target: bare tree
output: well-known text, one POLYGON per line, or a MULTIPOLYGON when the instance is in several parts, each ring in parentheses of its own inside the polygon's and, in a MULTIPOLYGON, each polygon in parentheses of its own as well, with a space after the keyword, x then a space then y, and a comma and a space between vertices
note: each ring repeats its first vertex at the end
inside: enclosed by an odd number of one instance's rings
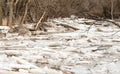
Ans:
POLYGON ((8 0, 9 10, 9 15, 8 22, 8 26, 12 27, 10 26, 12 26, 13 18, 13 8, 14 0, 8 0))
POLYGON ((111 18, 113 21, 114 17, 114 15, 113 17, 114 13, 114 0, 111 0, 111 18))
POLYGON ((0 25, 2 25, 2 18, 3 14, 2 9, 2 0, 0 0, 0 25))
POLYGON ((21 20, 20 24, 22 25, 23 24, 25 19, 27 15, 28 9, 29 6, 28 6, 30 2, 30 0, 28 0, 26 4, 24 14, 21 20))

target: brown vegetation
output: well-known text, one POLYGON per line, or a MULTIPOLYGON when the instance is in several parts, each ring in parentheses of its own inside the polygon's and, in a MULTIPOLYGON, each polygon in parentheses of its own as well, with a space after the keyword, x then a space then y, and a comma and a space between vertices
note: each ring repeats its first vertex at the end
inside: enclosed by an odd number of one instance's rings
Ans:
POLYGON ((19 24, 20 25, 26 22, 35 22, 37 23, 41 17, 44 11, 46 12, 45 18, 41 21, 45 21, 48 18, 60 17, 64 17, 69 16, 73 14, 78 16, 81 17, 91 18, 95 17, 104 18, 119 18, 120 14, 120 0, 0 0, 0 24, 4 25, 8 25, 10 26, 15 24, 19 24))

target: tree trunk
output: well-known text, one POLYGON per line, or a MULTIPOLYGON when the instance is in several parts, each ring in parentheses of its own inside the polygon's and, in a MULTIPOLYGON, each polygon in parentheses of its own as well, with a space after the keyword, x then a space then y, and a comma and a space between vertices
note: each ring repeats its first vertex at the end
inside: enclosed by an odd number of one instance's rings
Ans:
POLYGON ((2 18, 3 14, 2 9, 2 0, 0 0, 0 25, 2 25, 2 18))
POLYGON ((8 26, 11 27, 12 26, 13 18, 13 4, 14 0, 10 0, 8 1, 9 5, 9 15, 8 22, 8 26))

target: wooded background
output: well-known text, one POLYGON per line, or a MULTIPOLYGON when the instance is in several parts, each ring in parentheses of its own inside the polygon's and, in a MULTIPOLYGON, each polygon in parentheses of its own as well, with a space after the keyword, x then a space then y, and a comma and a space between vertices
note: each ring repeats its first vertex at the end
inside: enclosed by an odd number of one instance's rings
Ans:
POLYGON ((47 18, 64 17, 68 17, 73 14, 79 17, 92 18, 111 18, 111 19, 115 18, 119 18, 120 16, 120 0, 0 0, 0 25, 8 25, 10 26, 16 24, 20 25, 24 23, 28 23, 38 22, 44 11, 45 13, 46 11, 45 18, 42 20, 45 21, 47 20, 47 18))

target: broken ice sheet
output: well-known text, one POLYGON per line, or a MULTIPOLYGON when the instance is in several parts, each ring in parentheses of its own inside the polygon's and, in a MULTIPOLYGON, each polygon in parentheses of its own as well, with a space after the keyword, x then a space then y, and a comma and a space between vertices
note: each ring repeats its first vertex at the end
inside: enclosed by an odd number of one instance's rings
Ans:
MULTIPOLYGON (((57 33, 56 33, 44 35, 28 36, 17 36, 17 34, 10 34, 2 39, 0 38, 0 64, 0 70, 9 70, 7 71, 14 70, 19 70, 17 71, 23 73, 28 73, 34 74, 32 73, 39 74, 65 74, 91 74, 107 74, 107 71, 110 70, 109 72, 111 73, 115 73, 115 72, 119 74, 119 63, 118 63, 120 59, 119 56, 120 50, 119 52, 120 41, 119 43, 120 32, 117 32, 119 28, 114 27, 111 25, 109 25, 108 30, 106 26, 99 25, 95 25, 95 24, 90 27, 90 25, 88 24, 83 23, 86 22, 94 23, 94 20, 91 20, 82 18, 73 18, 75 19, 67 18, 64 19, 60 18, 54 20, 56 20, 65 23, 69 23, 69 24, 78 28, 79 28, 79 30, 70 32, 68 32, 67 31, 66 28, 60 27, 58 28, 62 31, 64 31, 68 33, 57 33), (113 46, 104 50, 97 51, 97 49, 97 48, 102 45, 111 45, 113 46), (10 49, 3 49, 3 47, 7 47, 10 49), (103 31, 98 31, 97 28, 101 28, 99 29, 103 31), (93 52, 93 50, 96 50, 96 52, 93 52), (89 27, 91 28, 87 31, 89 27), (116 32, 118 33, 114 34, 116 32), (17 69, 14 68, 16 67, 17 69)), ((104 22, 100 22, 101 24, 104 22)), ((57 23, 52 22, 55 24, 57 23)), ((108 24, 107 22, 104 23, 108 24)), ((59 30, 54 29, 57 31, 59 30)))

